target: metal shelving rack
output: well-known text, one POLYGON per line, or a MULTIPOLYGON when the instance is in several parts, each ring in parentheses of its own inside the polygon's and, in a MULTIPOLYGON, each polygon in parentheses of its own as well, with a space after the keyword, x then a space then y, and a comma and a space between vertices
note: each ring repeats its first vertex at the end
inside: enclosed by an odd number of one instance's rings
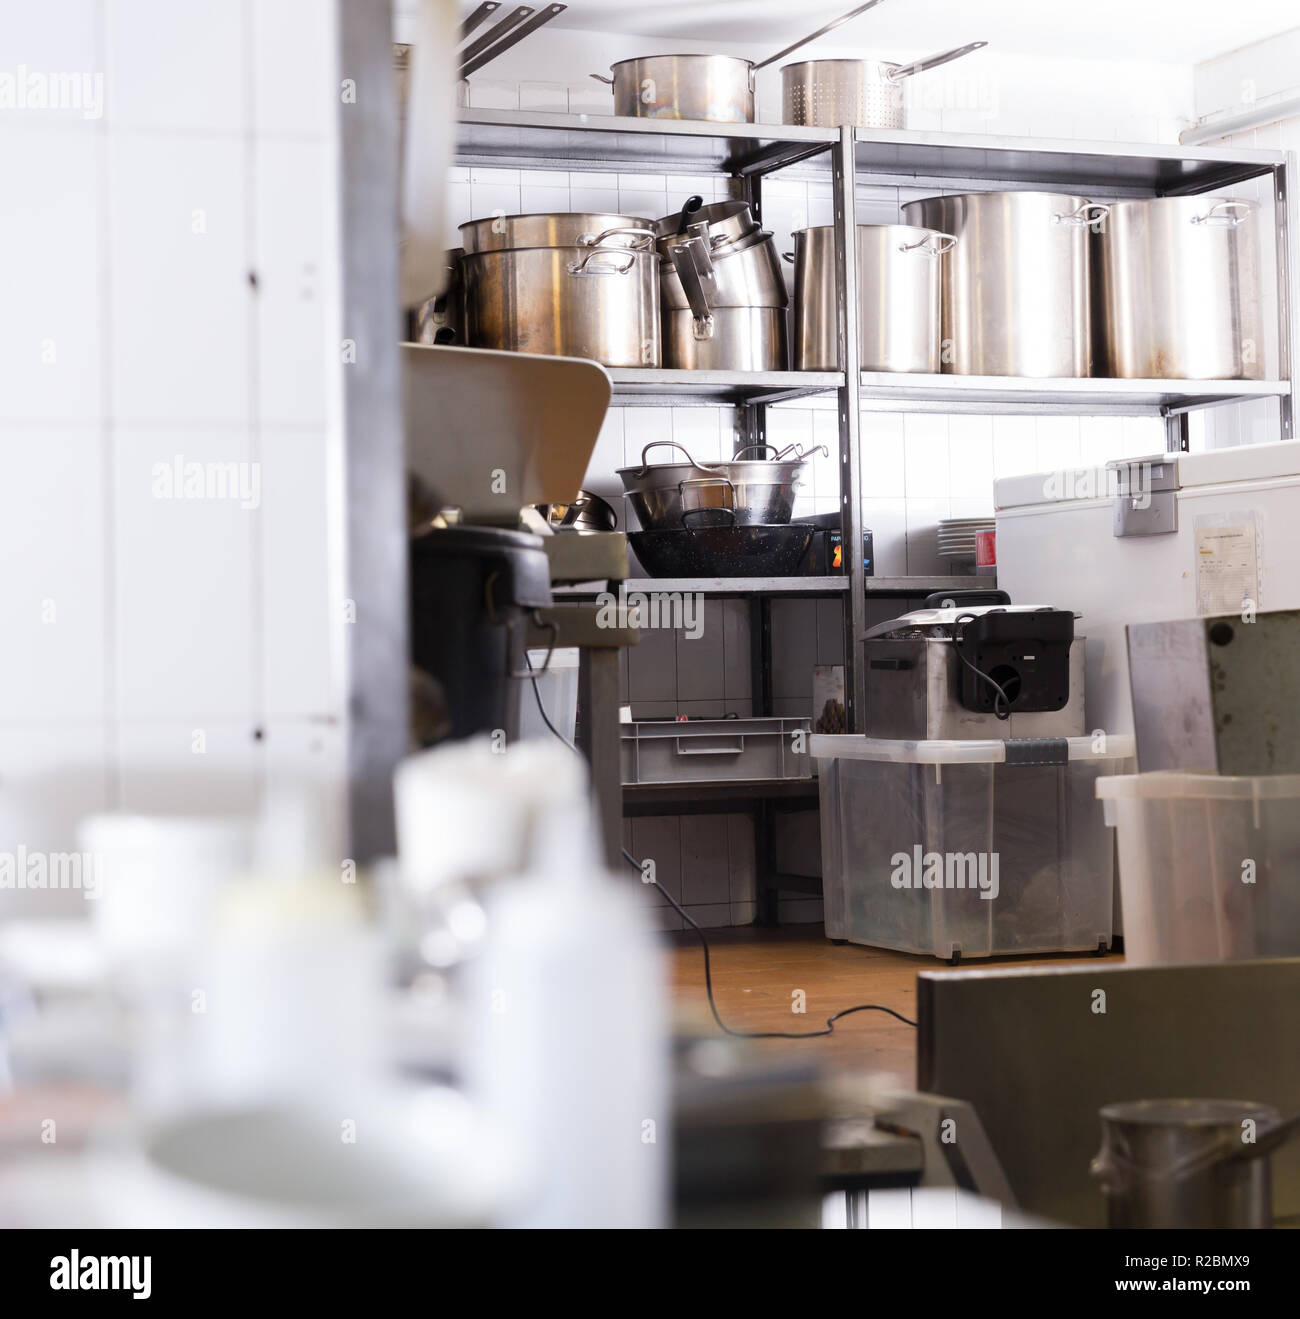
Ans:
MULTIPOLYGON (((720 173, 761 219, 763 178, 778 170, 832 181, 841 361, 858 361, 856 231, 858 183, 969 191, 1051 188, 1115 198, 1201 193, 1269 176, 1274 204, 1278 379, 1266 381, 1148 381, 1093 378, 1048 380, 845 372, 739 373, 636 369, 612 370, 615 404, 638 406, 725 405, 734 409, 737 446, 764 440, 767 406, 812 395, 837 395, 843 537, 846 547, 862 544, 863 412, 892 411, 994 414, 1156 415, 1165 419, 1167 448, 1185 449, 1189 411, 1262 397, 1279 399, 1280 439, 1294 436, 1294 391, 1300 298, 1289 235, 1300 231, 1300 214, 1291 186, 1296 166, 1295 153, 1198 146, 1157 146, 891 131, 629 119, 601 115, 462 110, 457 155, 461 164, 597 172, 720 173)), ((655 581, 657 590, 688 590, 749 598, 754 629, 755 713, 763 712, 769 601, 778 597, 843 596, 848 727, 860 727, 865 703, 864 675, 856 656, 870 594, 905 598, 982 581, 974 578, 868 578, 859 554, 851 554, 845 578, 655 581)), ((764 794, 762 784, 729 795, 723 785, 706 793, 691 784, 692 809, 717 809, 764 794)), ((672 793, 647 793, 641 807, 626 799, 627 810, 664 810, 672 793)), ((764 833, 772 821, 766 804, 761 808, 764 833)), ((791 794, 773 783, 770 798, 791 794)))

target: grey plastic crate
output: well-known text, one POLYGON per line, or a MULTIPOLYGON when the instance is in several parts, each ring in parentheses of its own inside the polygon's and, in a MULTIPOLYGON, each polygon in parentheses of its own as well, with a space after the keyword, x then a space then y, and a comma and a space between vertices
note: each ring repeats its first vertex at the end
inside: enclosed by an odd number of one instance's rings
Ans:
POLYGON ((811 732, 811 719, 774 717, 731 720, 644 721, 621 725, 622 778, 624 785, 710 781, 752 781, 812 778, 813 763, 808 749, 811 732))

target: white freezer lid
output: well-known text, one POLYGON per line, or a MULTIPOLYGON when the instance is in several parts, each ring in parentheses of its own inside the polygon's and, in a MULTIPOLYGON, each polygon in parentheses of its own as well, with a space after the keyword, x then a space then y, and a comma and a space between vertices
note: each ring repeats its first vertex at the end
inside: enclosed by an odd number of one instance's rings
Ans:
MULTIPOLYGON (((1190 454, 1154 454, 1120 461, 1162 463, 1172 461, 1176 466, 1176 483, 1179 489, 1244 481, 1300 477, 1300 439, 1223 448, 1190 454)), ((994 481, 994 507, 1000 512, 1014 508, 1058 503, 1089 498, 1110 499, 1105 466, 1086 466, 1000 478, 994 481)))
MULTIPOLYGON (((1001 763, 1005 761, 1007 740, 1003 739, 926 740, 877 739, 855 734, 815 734, 809 739, 810 755, 819 760, 852 759, 914 764, 940 764, 1001 763)), ((1103 751, 1096 750, 1092 737, 1076 737, 1065 739, 1069 761, 1120 760, 1135 756, 1135 738, 1127 733, 1106 735, 1103 751)))

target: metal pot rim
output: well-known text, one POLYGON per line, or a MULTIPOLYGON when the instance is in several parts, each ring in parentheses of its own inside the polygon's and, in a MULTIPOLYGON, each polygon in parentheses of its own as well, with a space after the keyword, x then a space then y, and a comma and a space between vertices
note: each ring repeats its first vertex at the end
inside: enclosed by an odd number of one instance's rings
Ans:
POLYGON ((1185 1099, 1121 1101, 1100 1108, 1100 1117, 1106 1122, 1153 1128, 1175 1126, 1212 1128, 1246 1118, 1276 1118, 1280 1112, 1273 1106, 1256 1101, 1185 1099))
POLYGON ((1055 192, 1043 190, 1009 190, 940 194, 929 197, 915 199, 904 203, 900 210, 936 201, 962 200, 970 198, 988 198, 1029 197, 1037 199, 1058 199, 1092 204, 1091 199, 1081 194, 1055 192))
POLYGON ((694 52, 692 53, 665 53, 629 58, 612 63, 609 67, 612 73, 624 66, 654 59, 688 59, 711 60, 726 60, 743 66, 752 73, 754 66, 754 61, 727 55, 694 52))
POLYGON ((497 220, 513 221, 551 219, 561 218, 568 219, 578 215, 624 220, 632 222, 623 227, 653 228, 655 222, 644 218, 616 212, 587 211, 572 211, 570 212, 530 212, 496 216, 486 216, 467 221, 457 226, 459 232, 484 224, 489 224, 497 220))
POLYGON ((500 248, 465 254, 460 260, 464 262, 487 257, 501 258, 532 252, 565 252, 570 253, 615 255, 620 257, 651 258, 658 262, 658 253, 653 249, 641 249, 610 247, 597 247, 579 244, 555 244, 543 246, 500 248))
MULTIPOLYGON (((928 226, 901 224, 860 224, 856 226, 857 230, 879 231, 898 230, 909 232, 929 234, 939 234, 943 232, 928 226)), ((796 237, 801 234, 831 231, 835 229, 835 225, 823 225, 813 226, 809 225, 797 230, 792 231, 791 237, 796 237)))
POLYGON ((860 67, 871 66, 890 71, 910 66, 910 64, 871 58, 833 58, 809 59, 781 66, 782 74, 813 66, 827 66, 860 67))

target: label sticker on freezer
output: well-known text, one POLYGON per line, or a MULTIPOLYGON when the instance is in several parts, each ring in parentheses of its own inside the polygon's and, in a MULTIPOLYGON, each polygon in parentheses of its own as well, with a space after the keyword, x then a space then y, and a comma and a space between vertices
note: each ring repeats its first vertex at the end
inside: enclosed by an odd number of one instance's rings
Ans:
POLYGON ((1195 526, 1197 608, 1199 615, 1237 614, 1248 608, 1258 608, 1259 598, 1258 528, 1254 513, 1198 516, 1195 526))

